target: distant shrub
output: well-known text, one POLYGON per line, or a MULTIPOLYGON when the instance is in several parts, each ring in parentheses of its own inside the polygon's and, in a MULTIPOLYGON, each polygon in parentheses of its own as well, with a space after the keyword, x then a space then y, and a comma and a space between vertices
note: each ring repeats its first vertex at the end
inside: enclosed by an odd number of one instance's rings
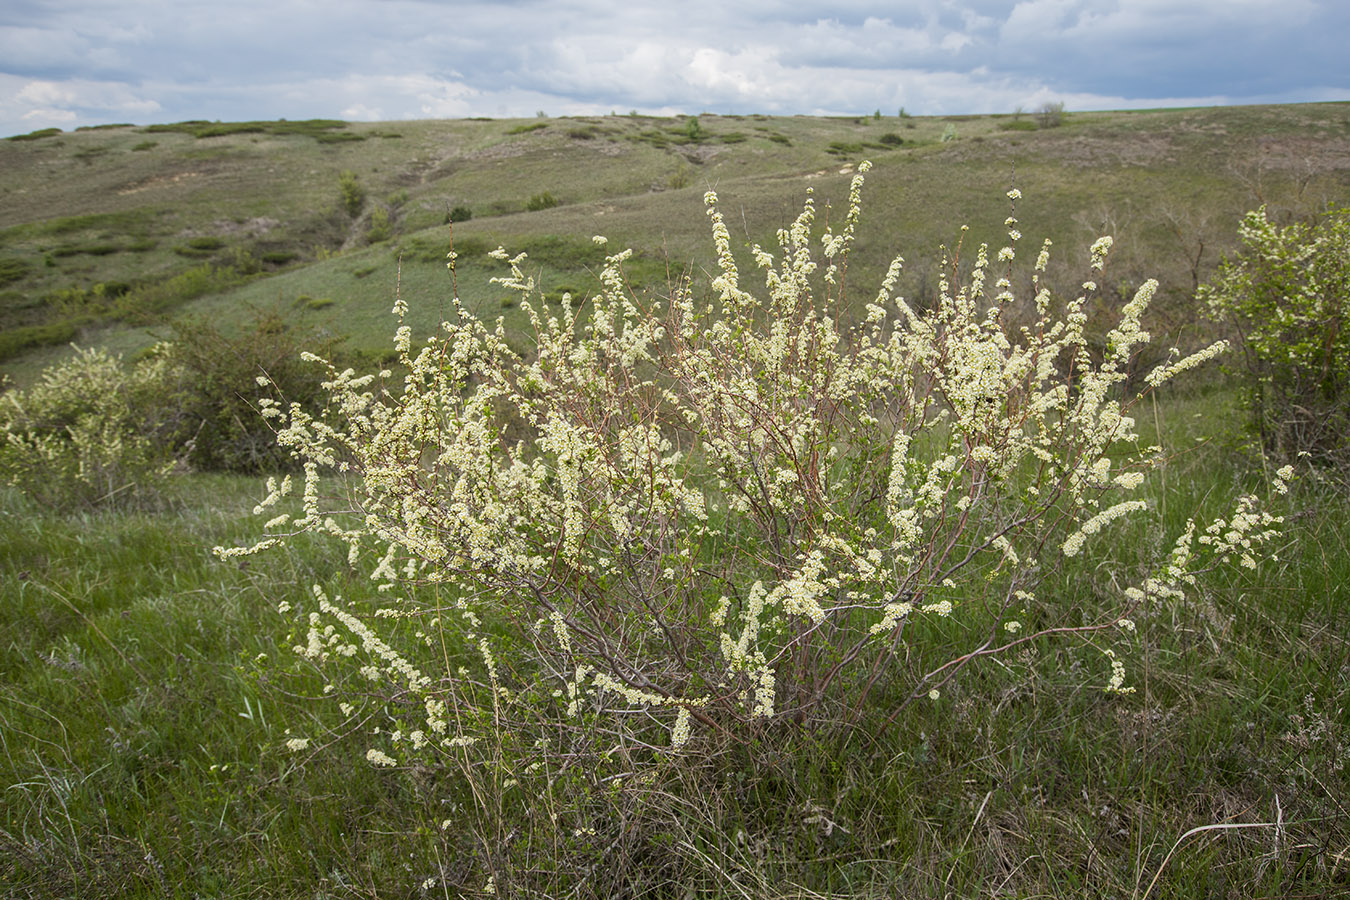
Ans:
POLYGON ((154 141, 144 141, 134 145, 131 149, 135 152, 142 152, 151 150, 158 146, 158 142, 154 141))
POLYGON ((507 130, 507 135, 516 135, 528 133, 549 127, 549 123, 545 122, 536 122, 517 125, 507 130))
POLYGON ((273 265, 283 265, 291 262, 299 258, 299 253, 292 251, 267 251, 262 253, 260 259, 265 263, 273 265))
POLYGON ((162 352, 153 352, 132 365, 102 350, 78 350, 72 359, 47 369, 32 388, 0 394, 0 479, 23 490, 39 502, 61 510, 160 503, 166 479, 179 463, 170 435, 176 427, 178 371, 162 352))
POLYGON ((370 224, 366 236, 367 243, 376 243, 388 240, 392 234, 392 225, 390 212, 386 207, 377 205, 372 211, 370 224))
POLYGON ((904 143, 904 139, 900 135, 893 133, 887 133, 878 138, 879 143, 892 147, 900 146, 904 143))
POLYGON ((231 266, 217 266, 210 263, 203 263, 162 281, 153 281, 140 283, 121 299, 115 311, 119 317, 132 321, 153 316, 193 299, 234 286, 246 280, 246 276, 231 266))
POLYGON ((688 163, 682 161, 677 168, 675 172, 671 174, 667 180, 667 186, 672 189, 676 190, 685 188, 691 183, 692 177, 692 170, 688 163))
POLYGON ((340 204, 343 210, 350 216, 354 218, 359 215, 366 201, 366 190, 361 184, 357 175, 352 170, 345 170, 339 174, 339 188, 340 204))
POLYGON ((559 205, 559 201, 550 192, 546 191, 531 196, 527 202, 526 207, 528 211, 541 211, 553 208, 559 205))
POLYGON ((1238 230, 1243 246, 1239 254, 1224 261, 1209 283, 1201 286, 1198 295, 1214 317, 1230 325, 1243 351, 1241 373, 1251 407, 1251 423, 1264 449, 1287 461, 1307 453, 1314 461, 1338 468, 1344 476, 1350 476, 1350 208, 1333 209, 1316 222, 1300 222, 1282 228, 1269 221, 1264 207, 1247 214, 1238 230))
POLYGON ((450 210, 447 221, 455 223, 466 222, 473 218, 472 210, 468 206, 459 205, 450 210))
POLYGON ((1035 131, 1039 127, 1036 122, 1029 119, 1015 119, 1008 121, 1000 121, 997 126, 999 130, 1006 131, 1016 131, 1020 132, 1035 131))
POLYGON ((227 123, 193 120, 178 123, 150 125, 141 130, 146 133, 187 133, 199 139, 244 134, 299 135, 310 137, 321 143, 330 143, 365 139, 363 135, 345 131, 349 124, 344 121, 327 119, 304 120, 252 121, 227 123))
POLYGON ((323 132, 312 135, 318 144, 333 144, 351 142, 358 142, 366 139, 366 135, 355 132, 345 131, 334 131, 330 132, 323 132))
POLYGON ((787 136, 780 133, 774 133, 767 136, 770 141, 791 147, 791 140, 787 136))
POLYGON ((11 136, 5 139, 11 141, 28 141, 37 140, 58 135, 62 133, 62 129, 55 127, 49 128, 39 129, 29 133, 11 136))
POLYGON ((187 246, 195 250, 210 251, 218 250, 225 246, 225 241, 219 237, 209 236, 202 236, 192 238, 187 241, 187 246))
POLYGON ((1062 124, 1065 110, 1065 103, 1061 102, 1048 102, 1039 107, 1035 116, 1037 125, 1041 128, 1051 128, 1058 127, 1062 124))
POLYGON ((76 336, 76 325, 68 320, 37 325, 15 327, 0 329, 0 362, 9 359, 35 348, 67 344, 76 336))
POLYGON ((862 154, 865 148, 862 143, 856 142, 851 142, 835 141, 828 144, 826 152, 832 155, 841 157, 850 156, 856 156, 862 154))

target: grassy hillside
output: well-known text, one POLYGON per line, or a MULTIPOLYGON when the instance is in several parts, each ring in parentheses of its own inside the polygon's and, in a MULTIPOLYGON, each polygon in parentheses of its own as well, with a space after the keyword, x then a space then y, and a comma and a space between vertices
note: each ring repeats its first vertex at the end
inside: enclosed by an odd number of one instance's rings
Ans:
POLYGON ((389 329, 383 316, 399 280, 427 326, 448 290, 444 267, 450 211, 473 216, 454 229, 465 257, 459 289, 469 306, 490 318, 505 313, 482 253, 498 244, 532 252, 546 290, 585 293, 598 254, 584 249, 595 232, 641 252, 635 280, 659 287, 668 271, 700 274, 709 254, 701 194, 717 189, 740 244, 772 244, 774 230, 793 219, 809 187, 821 208, 840 207, 853 163, 868 157, 876 164, 865 191, 865 219, 851 280, 863 300, 895 252, 907 258, 901 292, 921 302, 935 290, 941 246, 953 244, 963 223, 976 228, 968 240, 995 240, 1008 206, 1003 194, 1014 183, 1025 195, 1016 212, 1029 242, 1050 237, 1057 247, 1052 273, 1071 290, 1092 239, 1109 232, 1117 241, 1107 282, 1123 294, 1148 276, 1163 282, 1160 309, 1173 332, 1194 321, 1186 299, 1230 246, 1240 213, 1265 201, 1283 217, 1315 211, 1350 194, 1350 104, 1068 114, 1052 128, 1032 116, 833 118, 743 116, 658 119, 638 116, 355 124, 325 121, 103 127, 67 133, 40 132, 0 143, 0 365, 21 383, 72 340, 133 349, 149 340, 144 329, 186 311, 229 326, 254 306, 275 307, 347 335, 354 350, 382 349, 389 329), (340 182, 346 171, 362 196, 345 209, 340 182))
MULTIPOLYGON (((1141 446, 1161 446, 1164 461, 1137 490, 1151 517, 1117 529, 1047 575, 1019 617, 1116 625, 1122 589, 1160 568, 1192 513, 1203 526, 1250 490, 1287 516, 1274 559, 1213 574, 1179 600, 1149 599, 1119 636, 1031 633, 1014 650, 974 663, 938 691, 901 698, 906 683, 880 684, 864 729, 779 717, 730 736, 704 731, 685 753, 635 743, 597 718, 593 745, 532 744, 557 769, 518 766, 533 750, 471 769, 449 753, 377 768, 366 753, 417 706, 402 691, 342 681, 298 652, 316 582, 360 612, 388 597, 340 545, 303 533, 272 554, 220 560, 208 548, 248 545, 261 535, 259 480, 199 471, 167 475, 161 506, 68 510, 12 487, 0 487, 0 897, 724 897, 852 900, 875 897, 1331 898, 1350 892, 1350 510, 1342 491, 1306 472, 1283 498, 1241 441, 1242 399, 1232 384, 1213 378, 1162 390, 1137 405, 1141 446), (1130 692, 1102 690, 1118 654, 1130 692)), ((488 280, 506 269, 485 255, 499 244, 527 253, 549 303, 587 295, 603 254, 590 235, 635 248, 629 281, 658 295, 681 273, 702 281, 713 262, 702 193, 715 188, 746 274, 749 243, 769 244, 814 189, 821 220, 838 226, 856 160, 872 158, 849 302, 866 303, 893 254, 906 256, 902 291, 919 304, 936 293, 942 246, 954 248, 964 222, 966 270, 977 241, 1000 241, 1014 184, 1025 255, 1053 239, 1052 282, 1074 292, 1094 237, 1115 236, 1102 307, 1153 275, 1164 284, 1148 326, 1188 345, 1207 338, 1191 296, 1233 242, 1240 213, 1263 201, 1282 219, 1350 198, 1350 103, 1299 106, 1068 114, 1057 125, 1028 116, 917 118, 628 117, 352 124, 333 121, 206 123, 36 133, 0 143, 0 369, 22 385, 75 339, 133 353, 180 321, 204 321, 226 334, 254 326, 256 310, 275 311, 373 357, 389 347, 395 292, 409 302, 414 327, 427 332, 448 307, 449 212, 457 209, 458 291, 480 318, 504 317, 512 340, 525 322, 517 300, 488 280)), ((977 646, 960 614, 917 625, 898 655, 907 676, 977 646)), ((427 647, 450 684, 451 661, 477 664, 473 646, 427 647)), ((957 604, 982 605, 1001 564, 955 592, 957 604)), ((525 693, 543 683, 525 666, 510 673, 525 693)), ((424 637, 412 618, 391 620, 414 645, 424 637)))

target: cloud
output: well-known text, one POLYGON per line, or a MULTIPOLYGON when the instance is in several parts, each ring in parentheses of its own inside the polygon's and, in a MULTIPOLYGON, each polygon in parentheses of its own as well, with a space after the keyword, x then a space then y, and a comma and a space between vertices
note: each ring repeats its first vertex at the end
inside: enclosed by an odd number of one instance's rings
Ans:
POLYGON ((19 78, 0 73, 0 123, 5 123, 9 133, 16 133, 33 128, 94 123, 153 117, 162 110, 160 103, 123 84, 75 79, 61 81, 19 78))
POLYGON ((1341 42, 1350 29, 1350 5, 1336 0, 919 0, 902 4, 850 0, 822 3, 782 0, 692 0, 677 4, 613 4, 605 0, 380 0, 128 0, 114 5, 96 0, 10 0, 0 16, 0 131, 25 130, 35 119, 77 121, 340 117, 368 119, 434 116, 576 114, 613 110, 844 113, 904 107, 916 114, 1002 111, 1059 98, 1071 108, 1150 106, 1181 103, 1350 98, 1341 42))

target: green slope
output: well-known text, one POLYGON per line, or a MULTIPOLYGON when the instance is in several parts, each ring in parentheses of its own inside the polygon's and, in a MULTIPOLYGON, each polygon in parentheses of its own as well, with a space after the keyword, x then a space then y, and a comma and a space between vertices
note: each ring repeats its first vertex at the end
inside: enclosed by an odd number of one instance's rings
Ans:
POLYGON ((821 221, 840 219, 852 164, 865 157, 876 164, 865 190, 865 219, 850 276, 855 301, 869 300, 877 277, 896 252, 907 259, 901 292, 920 303, 937 288, 940 246, 954 242, 963 223, 973 227, 965 242, 1001 241, 1010 185, 1024 192, 1016 212, 1028 251, 1048 236, 1056 245, 1052 277, 1071 291, 1093 238, 1110 232, 1116 239, 1107 295, 1127 292, 1148 276, 1161 279, 1164 326, 1179 333, 1195 321, 1187 299, 1233 242, 1241 212, 1265 201, 1285 216, 1305 214, 1350 196, 1350 103, 1068 114, 1058 128, 1039 128, 1032 117, 832 118, 704 115, 695 121, 631 116, 521 120, 465 120, 356 124, 324 121, 97 128, 0 142, 0 365, 22 382, 72 339, 134 350, 176 314, 206 315, 226 328, 257 306, 318 319, 362 350, 386 346, 393 294, 400 283, 420 328, 432 324, 448 297, 449 210, 472 212, 454 231, 466 254, 458 287, 470 308, 487 317, 520 315, 487 280, 498 271, 479 258, 486 248, 529 249, 544 288, 584 293, 599 256, 579 250, 597 232, 641 252, 633 274, 640 284, 659 289, 667 271, 700 273, 710 261, 702 194, 717 190, 736 244, 765 243, 796 215, 808 189, 814 190, 821 221), (366 197, 355 216, 343 209, 338 180, 352 172, 366 197), (388 220, 389 240, 378 239, 381 216, 388 220))

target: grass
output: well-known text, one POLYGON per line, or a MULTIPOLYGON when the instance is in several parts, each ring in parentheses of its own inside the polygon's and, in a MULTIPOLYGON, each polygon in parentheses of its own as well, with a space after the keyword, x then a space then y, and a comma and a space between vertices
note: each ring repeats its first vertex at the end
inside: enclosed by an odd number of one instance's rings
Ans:
MULTIPOLYGON (((261 308, 316 324, 372 360, 388 353, 394 293, 406 297, 415 334, 434 332, 449 298, 447 208, 465 205, 475 218, 454 225, 459 294, 467 309, 523 342, 526 314, 491 278, 507 270, 484 254, 499 245, 521 252, 550 304, 591 292, 604 254, 590 234, 639 250, 626 269, 635 288, 663 292, 673 272, 707 282, 705 189, 717 188, 738 254, 792 220, 810 186, 823 222, 843 210, 849 168, 830 145, 859 145, 875 158, 849 284, 865 297, 895 251, 907 256, 902 292, 917 304, 936 289, 940 245, 955 251, 959 223, 974 224, 960 254, 968 262, 978 241, 998 241, 1014 176, 1025 255, 1047 236, 1056 241, 1049 279, 1072 284, 1091 238, 1108 230, 1118 241, 1107 275, 1119 293, 1151 274, 1164 280, 1161 332, 1185 342, 1208 342, 1188 302, 1193 271, 1165 212, 1207 244, 1211 266, 1255 189, 1292 212, 1336 191, 1335 150, 1350 139, 1350 106, 1320 106, 1072 114, 1057 128, 1006 132, 1007 117, 962 117, 958 141, 939 143, 947 119, 700 117, 697 138, 684 121, 625 116, 568 120, 399 123, 400 141, 370 125, 187 122, 153 132, 126 126, 0 142, 3 309, 0 354, 20 381, 60 356, 71 337, 131 353, 170 330, 127 315, 126 305, 243 331, 261 308), (340 171, 356 171, 373 197, 407 190, 402 232, 378 247, 333 217, 340 171), (47 318, 50 296, 99 284, 127 287, 95 315, 47 318), (176 254, 176 247, 212 255, 245 248, 280 271, 249 274, 176 254), (1307 171, 1282 167, 1274 147, 1304 147, 1307 171), (525 197, 561 194, 567 203, 527 212, 525 197), (328 133, 368 138, 321 144, 328 133)), ((1278 562, 1212 580, 1185 602, 1138 616, 1135 638, 1116 643, 1134 694, 1103 693, 1110 663, 1096 646, 1046 639, 968 669, 934 701, 908 704, 885 730, 809 730, 781 722, 750 749, 704 737, 627 792, 621 818, 595 798, 585 770, 557 778, 604 840, 576 834, 544 852, 536 832, 496 835, 493 852, 534 850, 538 866, 595 866, 576 896, 1177 898, 1338 896, 1350 891, 1350 595, 1350 516, 1343 497, 1307 478, 1297 487, 1278 562)), ((375 769, 363 760, 375 718, 337 716, 320 674, 294 654, 295 624, 275 611, 282 601, 298 604, 316 580, 358 606, 376 600, 370 582, 330 545, 300 541, 286 553, 221 564, 207 550, 256 538, 257 481, 192 474, 161 512, 52 513, 12 490, 0 497, 0 895, 34 898, 78 896, 342 897, 475 896, 484 882, 472 859, 485 845, 466 825, 474 800, 454 766, 375 769), (312 739, 303 752, 285 748, 295 735, 312 739)), ((1117 586, 1163 556, 1191 508, 1215 514, 1264 480, 1239 449, 1237 396, 1217 375, 1136 410, 1144 438, 1176 453, 1147 489, 1167 532, 1115 531, 1038 592, 1039 602, 1093 614, 1114 606, 1117 586)), ((957 618, 922 635, 935 650, 962 645, 957 618)), ((517 800, 544 812, 552 797, 517 800)), ((879 710, 899 706, 878 690, 879 710)))
MULTIPOLYGON (((886 731, 805 731, 785 723, 762 737, 780 749, 768 759, 709 741, 665 766, 642 806, 628 809, 628 840, 598 859, 611 893, 638 886, 753 897, 975 896, 1074 897, 1248 897, 1332 896, 1350 886, 1344 850, 1350 843, 1350 740, 1343 713, 1350 696, 1350 519, 1341 497, 1301 485, 1279 563, 1210 584, 1186 604, 1139 617, 1137 640, 1120 645, 1135 693, 1117 697, 1101 691, 1109 667, 1100 652, 1074 642, 1038 640, 1020 654, 972 667, 932 702, 913 704, 886 731)), ((333 546, 303 542, 290 552, 226 564, 209 557, 208 546, 248 541, 257 533, 254 480, 191 475, 166 511, 58 515, 10 492, 0 507, 0 674, 0 786, 0 884, 10 896, 411 896, 433 876, 452 893, 476 891, 463 832, 437 827, 466 796, 452 769, 379 770, 364 763, 363 720, 338 718, 322 695, 323 679, 289 649, 298 639, 275 605, 301 601, 314 580, 360 604, 372 589, 333 546), (295 734, 312 738, 311 749, 293 754, 284 743, 295 734)), ((1233 396, 1219 385, 1166 397, 1151 417, 1170 446, 1184 449, 1153 488, 1155 503, 1201 500, 1216 510, 1260 477, 1236 465, 1224 430, 1233 396)), ((1155 535, 1133 532, 1099 543, 1082 571, 1068 573, 1040 602, 1079 604, 1085 617, 1110 600, 1110 571, 1124 575, 1166 548, 1155 535)))

